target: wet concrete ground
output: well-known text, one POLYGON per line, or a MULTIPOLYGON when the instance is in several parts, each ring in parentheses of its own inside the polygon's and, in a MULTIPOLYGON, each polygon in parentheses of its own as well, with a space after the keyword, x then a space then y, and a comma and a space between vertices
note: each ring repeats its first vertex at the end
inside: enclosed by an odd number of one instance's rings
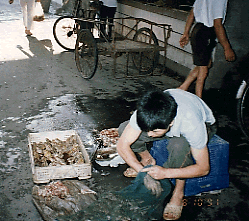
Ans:
MULTIPOLYGON (((175 88, 180 85, 182 79, 169 72, 161 74, 159 68, 154 76, 114 79, 112 72, 112 59, 108 57, 100 57, 102 68, 98 67, 96 75, 90 80, 85 80, 80 77, 74 61, 74 54, 63 50, 55 41, 52 34, 52 27, 56 17, 52 15, 46 15, 46 21, 34 24, 33 37, 26 37, 21 19, 6 21, 1 21, 0 25, 2 32, 0 39, 0 102, 1 107, 0 116, 0 175, 1 179, 0 190, 0 220, 43 220, 32 202, 31 190, 34 185, 31 170, 28 151, 28 133, 56 130, 68 130, 73 129, 78 131, 90 155, 95 147, 94 131, 117 126, 123 121, 128 119, 135 106, 137 98, 147 82, 156 86, 163 90, 169 88, 175 88)), ((204 99, 210 106, 215 113, 218 124, 218 135, 230 142, 230 162, 229 166, 230 180, 230 187, 215 195, 205 194, 199 197, 195 196, 187 198, 188 202, 184 208, 181 220, 247 220, 249 213, 248 192, 249 180, 248 176, 249 160, 249 147, 248 142, 239 130, 236 120, 235 95, 232 91, 220 91, 214 90, 205 93, 204 99)), ((92 178, 83 182, 99 194, 110 193, 114 190, 119 190, 130 184, 131 179, 125 178, 122 174, 126 166, 124 165, 114 168, 99 167, 94 164, 92 178)), ((112 202, 106 201, 93 211, 94 215, 103 210, 103 217, 94 220, 123 220, 117 214, 120 210, 114 211, 112 202)), ((123 56, 119 58, 118 75, 124 76, 123 56)), ((72 216, 72 220, 86 220, 79 214, 77 218, 72 216)), ((147 220, 142 218, 141 214, 137 214, 137 218, 131 220, 147 220)), ((131 70, 131 75, 136 76, 135 72, 131 70)))

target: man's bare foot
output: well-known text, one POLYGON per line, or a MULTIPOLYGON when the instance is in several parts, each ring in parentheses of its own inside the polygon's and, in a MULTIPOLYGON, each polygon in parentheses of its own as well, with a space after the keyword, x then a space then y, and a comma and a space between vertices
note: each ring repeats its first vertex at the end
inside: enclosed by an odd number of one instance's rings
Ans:
MULTIPOLYGON (((139 162, 143 165, 141 166, 154 165, 156 164, 156 163, 155 159, 152 157, 148 151, 149 150, 145 150, 145 151, 139 153, 140 157, 141 157, 141 161, 139 162)), ((138 173, 135 169, 131 168, 127 168, 124 172, 124 176, 129 177, 136 177, 138 173)))
POLYGON ((138 174, 133 168, 129 167, 124 171, 123 175, 126 177, 135 178, 137 175, 138 174))

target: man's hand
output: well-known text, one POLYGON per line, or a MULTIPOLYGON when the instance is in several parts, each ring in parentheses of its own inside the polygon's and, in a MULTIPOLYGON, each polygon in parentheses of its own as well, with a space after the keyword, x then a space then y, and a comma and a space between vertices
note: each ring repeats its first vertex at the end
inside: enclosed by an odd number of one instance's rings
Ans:
POLYGON ((184 48, 184 46, 186 46, 188 44, 189 40, 189 33, 191 28, 193 24, 195 19, 193 9, 192 7, 191 11, 190 11, 186 22, 184 31, 182 36, 179 41, 181 47, 184 48))
POLYGON ((156 166, 154 166, 147 168, 142 169, 141 172, 146 172, 153 178, 158 180, 167 178, 171 178, 169 177, 167 177, 166 172, 167 169, 160 166, 154 165, 156 166))
POLYGON ((222 23, 222 19, 220 18, 218 18, 214 20, 214 29, 217 37, 224 50, 225 59, 230 62, 235 60, 236 57, 234 52, 230 44, 224 27, 222 23))
POLYGON ((147 173, 144 178, 144 184, 147 189, 151 190, 153 195, 156 195, 157 199, 161 194, 161 193, 163 190, 161 186, 160 182, 154 179, 147 173))
POLYGON ((9 4, 12 4, 14 1, 15 0, 9 0, 9 4))
POLYGON ((184 48, 184 46, 186 46, 188 44, 189 40, 189 35, 185 34, 183 34, 179 41, 181 47, 184 48))
POLYGON ((230 48, 229 49, 225 49, 224 51, 225 59, 230 62, 235 61, 236 56, 235 55, 234 51, 230 48))

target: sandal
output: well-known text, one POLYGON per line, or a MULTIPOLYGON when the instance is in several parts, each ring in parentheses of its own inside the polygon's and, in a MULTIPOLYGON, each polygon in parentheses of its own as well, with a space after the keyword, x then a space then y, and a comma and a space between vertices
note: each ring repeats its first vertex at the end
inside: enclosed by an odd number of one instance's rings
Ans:
POLYGON ((128 168, 124 171, 123 175, 126 177, 136 178, 134 177, 136 177, 138 173, 132 168, 128 168))
POLYGON ((168 203, 165 208, 163 214, 163 219, 166 220, 178 220, 181 216, 182 211, 183 207, 184 206, 179 206, 170 204, 168 203))
POLYGON ((30 30, 25 30, 25 34, 28 36, 31 36, 32 34, 30 30))

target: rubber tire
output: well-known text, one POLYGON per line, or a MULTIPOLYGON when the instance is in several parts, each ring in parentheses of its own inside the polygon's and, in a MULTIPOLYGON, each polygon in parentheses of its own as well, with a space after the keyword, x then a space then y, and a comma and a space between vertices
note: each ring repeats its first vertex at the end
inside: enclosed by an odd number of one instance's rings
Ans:
POLYGON ((237 117, 239 126, 241 130, 248 140, 249 140, 249 87, 248 82, 247 80, 247 84, 242 93, 242 94, 241 98, 238 99, 237 104, 237 117))
POLYGON ((63 48, 69 51, 74 51, 75 49, 75 45, 77 37, 77 33, 75 33, 74 27, 72 27, 69 29, 63 32, 66 34, 64 35, 64 39, 68 38, 68 42, 72 42, 72 44, 68 45, 62 41, 63 37, 62 39, 60 35, 58 35, 57 30, 59 23, 64 19, 72 19, 72 22, 73 20, 75 24, 75 19, 74 21, 73 16, 61 16, 63 17, 59 17, 55 22, 53 26, 53 35, 57 43, 63 48), (69 35, 71 36, 68 36, 69 35))
POLYGON ((90 30, 88 29, 82 29, 78 35, 75 48, 75 57, 76 65, 81 75, 84 79, 91 79, 94 75, 97 69, 98 61, 98 53, 97 44, 90 30))
MULTIPOLYGON (((159 51, 155 51, 154 53, 152 52, 148 54, 153 56, 150 56, 149 60, 151 60, 151 62, 150 66, 146 67, 143 66, 143 64, 141 64, 141 67, 140 73, 145 74, 150 74, 154 69, 157 65, 159 61, 159 51)), ((153 31, 152 34, 149 28, 140 28, 135 34, 133 38, 134 41, 137 41, 139 37, 139 35, 145 35, 142 33, 144 33, 149 36, 150 36, 151 33, 151 39, 154 43, 153 44, 157 46, 159 45, 158 42, 158 40, 153 31)), ((132 57, 133 63, 137 70, 139 70, 140 69, 140 65, 137 63, 140 63, 140 55, 139 58, 139 62, 138 60, 138 56, 136 56, 140 53, 132 53, 132 57)), ((148 62, 146 62, 148 59, 148 55, 146 59, 145 57, 145 53, 147 52, 140 52, 142 53, 141 57, 142 55, 141 61, 145 61, 144 65, 145 64, 148 65, 148 62)))

